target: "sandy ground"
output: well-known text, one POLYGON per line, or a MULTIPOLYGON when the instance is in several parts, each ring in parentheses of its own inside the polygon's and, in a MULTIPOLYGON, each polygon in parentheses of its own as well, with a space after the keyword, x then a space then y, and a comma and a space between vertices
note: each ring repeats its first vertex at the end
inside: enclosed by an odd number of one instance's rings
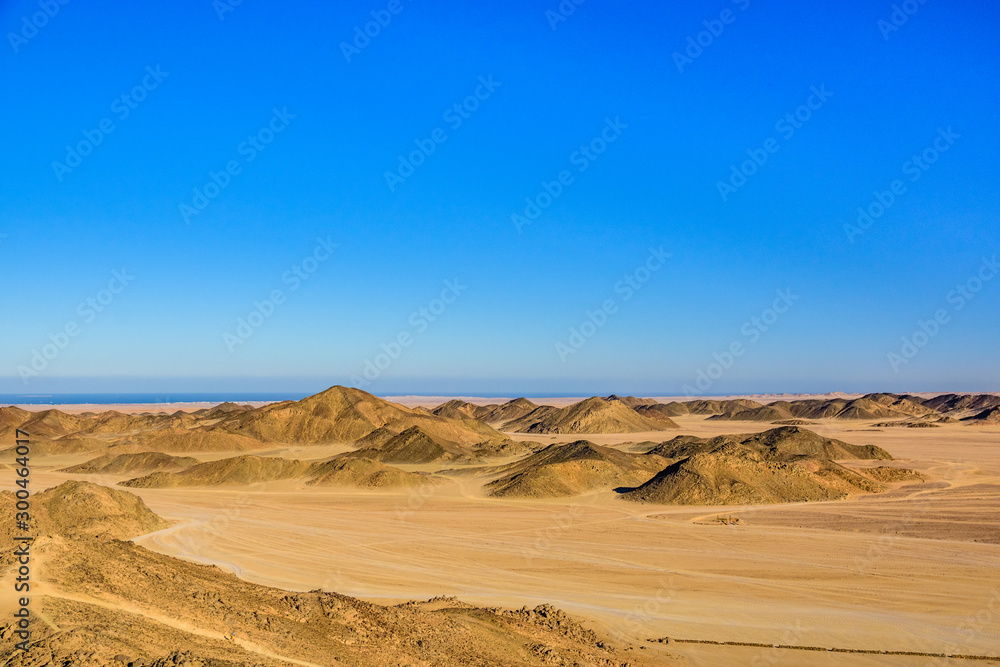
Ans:
MULTIPOLYGON (((549 501, 484 499, 472 478, 447 485, 393 492, 343 491, 281 484, 229 489, 136 490, 155 511, 178 522, 171 528, 136 540, 151 549, 202 563, 214 563, 254 582, 295 590, 327 589, 383 603, 451 594, 476 604, 518 607, 548 602, 586 619, 591 626, 635 641, 664 637, 869 649, 996 655, 1000 647, 1000 428, 951 425, 940 428, 871 430, 867 423, 825 421, 809 429, 856 444, 879 444, 901 460, 893 464, 916 469, 928 476, 927 482, 904 485, 887 494, 835 502, 740 508, 679 507, 632 504, 607 494, 549 501), (720 525, 718 516, 740 516, 741 526, 720 525)), ((648 645, 650 650, 685 656, 691 664, 925 665, 931 658, 850 655, 690 644, 648 645)), ((705 435, 765 430, 771 424, 710 421, 690 416, 677 418, 683 433, 705 435)), ((42 460, 33 478, 36 491, 74 477, 54 469, 87 457, 42 460)), ((603 445, 665 439, 674 432, 589 437, 603 445)), ((300 448, 283 453, 303 459, 329 455, 339 448, 300 448)), ((112 485, 118 478, 90 477, 93 481, 112 485)), ((580 436, 555 436, 542 441, 573 440, 580 436)), ((7 475, 1 487, 12 488, 7 475)))

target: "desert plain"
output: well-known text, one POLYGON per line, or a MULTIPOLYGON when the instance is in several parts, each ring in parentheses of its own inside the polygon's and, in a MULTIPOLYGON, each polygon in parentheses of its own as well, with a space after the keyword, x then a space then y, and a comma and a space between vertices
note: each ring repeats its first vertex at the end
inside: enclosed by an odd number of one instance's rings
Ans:
MULTIPOLYGON (((771 400, 671 401, 612 397, 483 405, 488 399, 388 402, 356 390, 334 388, 312 398, 281 404, 99 412, 89 409, 4 410, 0 489, 15 492, 14 427, 32 434, 31 490, 41 508, 31 581, 38 647, 16 651, 9 626, 2 632, 4 665, 391 665, 480 664, 543 665, 925 665, 1000 664, 1000 432, 995 397, 940 399, 882 394, 853 399, 813 398, 808 418, 771 400), (317 630, 308 605, 324 610, 329 627, 317 630)), ((4 533, 4 619, 14 610, 12 533, 4 533)))

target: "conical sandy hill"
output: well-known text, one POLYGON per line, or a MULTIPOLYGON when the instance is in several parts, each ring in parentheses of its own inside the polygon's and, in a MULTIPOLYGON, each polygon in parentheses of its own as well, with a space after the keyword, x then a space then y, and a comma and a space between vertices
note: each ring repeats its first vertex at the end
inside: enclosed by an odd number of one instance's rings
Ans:
POLYGON ((145 450, 153 451, 182 453, 258 451, 267 448, 267 444, 247 436, 218 430, 169 428, 139 434, 125 441, 117 441, 121 444, 133 444, 141 447, 145 450))
MULTIPOLYGON (((541 422, 553 415, 560 413, 560 408, 548 405, 535 406, 536 407, 519 417, 504 421, 498 428, 506 432, 517 431, 525 426, 541 422)), ((520 412, 520 410, 510 412, 520 412)))
POLYGON ((285 402, 271 405, 225 418, 211 429, 236 433, 269 442, 283 442, 308 444, 353 442, 382 427, 387 427, 399 433, 413 426, 420 426, 423 431, 439 439, 465 445, 471 445, 500 435, 497 431, 473 419, 454 419, 424 414, 384 400, 358 389, 335 386, 323 392, 296 402, 285 402))
POLYGON ((884 487, 872 480, 831 461, 810 461, 804 464, 768 460, 757 451, 728 445, 714 452, 697 454, 673 464, 634 490, 624 493, 622 497, 628 500, 663 504, 702 505, 759 504, 840 499, 853 493, 881 491, 884 487))
POLYGON ((843 399, 834 399, 826 400, 808 399, 799 401, 779 401, 769 404, 771 407, 784 409, 797 418, 812 419, 835 418, 848 406, 849 402, 843 399))
POLYGON ((544 447, 539 443, 532 441, 517 441, 507 438, 491 440, 476 446, 472 451, 473 458, 480 459, 502 458, 518 456, 525 456, 534 453, 544 447))
POLYGON ((875 479, 836 463, 834 459, 892 459, 888 452, 872 445, 860 446, 824 437, 797 426, 788 426, 754 434, 717 436, 708 440, 684 435, 655 447, 648 453, 675 461, 641 486, 622 494, 628 500, 666 504, 707 505, 750 504, 831 500, 862 492, 877 492, 884 489, 875 479))
POLYGON ((710 415, 758 408, 763 405, 759 402, 748 399, 734 399, 730 400, 695 400, 684 403, 690 414, 701 415, 710 415))
POLYGON ((68 468, 64 468, 61 472, 66 472, 82 474, 104 474, 115 475, 120 474, 143 473, 158 471, 172 471, 187 468, 200 463, 197 459, 190 457, 177 457, 158 452, 145 452, 141 453, 112 455, 107 454, 68 468))
POLYGON ((670 417, 676 416, 675 411, 665 404, 653 403, 655 404, 648 404, 640 405, 634 408, 639 414, 650 419, 661 422, 664 427, 670 429, 681 428, 670 417))
POLYGON ((91 418, 81 421, 78 432, 89 434, 130 434, 154 428, 163 420, 163 416, 150 415, 126 414, 112 410, 100 413, 91 418))
POLYGON ((484 415, 488 413, 489 409, 459 399, 455 399, 442 404, 430 412, 434 415, 444 417, 456 419, 479 419, 480 415, 484 415))
POLYGON ((13 434, 18 427, 29 419, 32 413, 15 406, 9 406, 7 407, 0 407, 0 437, 6 437, 13 434))
MULTIPOLYGON (((151 511, 140 498, 130 493, 86 482, 68 481, 32 496, 31 507, 32 518, 31 531, 36 537, 59 535, 69 538, 96 537, 111 539, 129 539, 137 535, 166 528, 169 524, 151 511)), ((0 505, 9 516, 13 517, 15 498, 11 492, 1 492, 0 505)), ((12 535, 13 521, 8 521, 0 528, 8 537, 12 535)))
POLYGON ((630 407, 635 408, 645 405, 657 405, 656 401, 652 399, 640 398, 633 396, 620 396, 613 394, 604 398, 609 401, 616 400, 620 401, 630 407))
POLYGON ((87 420, 78 416, 68 414, 56 409, 51 409, 43 411, 30 413, 30 417, 19 427, 29 433, 31 437, 55 438, 77 432, 87 420))
POLYGON ((246 405, 229 402, 224 402, 212 408, 197 411, 193 414, 207 418, 218 418, 238 413, 247 412, 255 409, 250 405, 246 405))
MULTIPOLYGON (((60 455, 102 451, 109 448, 110 443, 102 440, 71 435, 51 440, 31 438, 30 448, 32 457, 56 456, 60 455)), ((14 458, 16 454, 16 446, 0 451, 0 459, 14 458)))
POLYGON ((801 457, 820 458, 834 460, 892 460, 891 454, 874 445, 854 445, 840 440, 827 438, 800 426, 784 426, 759 433, 716 436, 707 440, 691 436, 679 436, 653 448, 650 453, 669 459, 679 459, 699 453, 714 451, 727 444, 735 444, 757 451, 769 460, 785 461, 801 457))
POLYGON ((708 417, 709 420, 761 421, 766 422, 786 420, 792 418, 792 413, 782 406, 765 405, 759 407, 718 414, 708 417))
POLYGON ((581 440, 567 444, 551 445, 532 456, 494 470, 502 476, 486 485, 487 494, 496 497, 552 497, 571 496, 597 490, 606 490, 624 486, 633 486, 647 479, 664 465, 664 460, 654 456, 627 453, 581 440))
POLYGON ((675 401, 672 401, 662 405, 662 413, 670 417, 686 415, 690 414, 690 410, 686 404, 675 401))
POLYGON ((479 419, 484 422, 494 426, 500 426, 523 417, 540 407, 528 399, 521 397, 499 405, 493 404, 483 407, 489 409, 480 415, 479 419))
POLYGON ((666 430, 670 427, 661 419, 654 419, 644 416, 621 401, 593 397, 567 407, 542 413, 537 410, 518 420, 504 425, 505 430, 524 433, 547 434, 567 433, 572 434, 628 433, 666 430))
POLYGON ((891 395, 881 394, 874 394, 850 401, 844 409, 835 416, 839 419, 872 419, 889 417, 912 416, 917 416, 934 413, 935 411, 905 399, 894 399, 891 395))
POLYGON ((404 471, 372 459, 357 457, 359 458, 340 458, 315 466, 310 473, 309 485, 353 487, 374 489, 408 487, 443 483, 442 479, 416 473, 404 471))
POLYGON ((839 460, 845 459, 889 460, 893 457, 885 450, 873 445, 855 445, 836 439, 826 438, 810 430, 797 426, 785 426, 749 436, 741 442, 745 445, 755 444, 766 452, 771 459, 787 460, 796 457, 813 457, 839 460))
POLYGON ((421 427, 415 426, 395 435, 386 429, 381 429, 358 441, 361 449, 342 455, 346 458, 360 457, 388 463, 407 464, 417 464, 454 461, 471 458, 473 450, 435 438, 423 431, 421 427))

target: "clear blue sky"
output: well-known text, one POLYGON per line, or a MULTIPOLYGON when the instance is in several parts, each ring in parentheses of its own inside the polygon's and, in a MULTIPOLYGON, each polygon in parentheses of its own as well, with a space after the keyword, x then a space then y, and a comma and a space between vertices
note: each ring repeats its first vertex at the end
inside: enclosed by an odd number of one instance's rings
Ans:
POLYGON ((37 0, 0 3, 4 146, 0 211, 3 310, 0 389, 10 392, 187 390, 309 391, 362 378, 368 360, 386 366, 364 387, 377 393, 530 392, 678 394, 704 371, 717 375, 703 393, 850 390, 998 390, 1000 281, 985 280, 971 301, 948 293, 977 275, 983 258, 999 253, 1000 5, 929 0, 891 32, 892 2, 828 2, 799 7, 750 0, 679 3, 586 1, 562 22, 552 19, 557 0, 466 3, 390 2, 270 3, 247 0, 220 15, 221 2, 64 4, 36 30, 25 26, 40 9, 37 0), (571 180, 534 221, 518 228, 511 219, 565 170, 571 180), (906 190, 862 234, 844 231, 896 179, 906 190), (232 160, 237 172, 202 211, 185 217, 181 208, 232 160), (114 128, 71 171, 55 165, 106 119, 114 128), (285 300, 240 343, 237 324, 276 289, 285 300), (318 237, 338 245, 296 289, 293 269, 316 251, 318 237), (719 191, 749 151, 768 158, 738 189, 719 191), (435 150, 401 182, 385 175, 428 139, 435 150), (902 363, 904 343, 941 309, 944 322, 902 363), (750 319, 767 315, 779 289, 798 297, 764 332, 750 319), (389 21, 367 45, 343 53, 374 12, 389 21), (459 293, 432 322, 412 313, 430 307, 455 278, 459 293), (905 165, 952 129, 933 165, 905 165), (570 335, 609 300, 614 303, 603 326, 570 335), (576 152, 603 134, 615 140, 591 160, 576 152), (376 356, 402 334, 410 342, 390 364, 376 356), (736 342, 744 346, 725 370, 710 365, 736 342), (680 66, 674 55, 721 26, 680 66), (775 123, 811 101, 799 127, 775 123), (128 284, 116 294, 100 292, 124 268, 128 284), (645 274, 651 247, 671 255, 645 274), (446 111, 478 92, 464 118, 446 111), (639 269, 640 290, 617 283, 639 269), (111 298, 98 314, 78 304, 111 298), (76 324, 77 336, 61 341, 66 324, 76 324))

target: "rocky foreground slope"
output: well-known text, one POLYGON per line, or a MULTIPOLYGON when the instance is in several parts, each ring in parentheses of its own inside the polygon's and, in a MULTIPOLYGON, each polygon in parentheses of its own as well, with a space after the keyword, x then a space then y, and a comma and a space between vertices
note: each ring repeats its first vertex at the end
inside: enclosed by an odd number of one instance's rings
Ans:
MULTIPOLYGON (((292 592, 248 583, 215 567, 194 564, 155 553, 124 539, 161 528, 166 524, 133 494, 82 482, 69 482, 34 496, 37 511, 32 608, 36 619, 28 652, 14 649, 12 622, 0 626, 0 661, 8 667, 167 667, 286 667, 290 664, 311 666, 486 665, 568 665, 617 667, 649 665, 627 647, 612 646, 562 612, 547 605, 518 610, 481 608, 444 598, 385 607, 324 590, 336 581, 317 581, 313 592, 292 592)), ((6 586, 15 565, 13 535, 0 527, 0 561, 6 586)), ((13 511, 14 495, 0 493, 0 513, 13 511)))

